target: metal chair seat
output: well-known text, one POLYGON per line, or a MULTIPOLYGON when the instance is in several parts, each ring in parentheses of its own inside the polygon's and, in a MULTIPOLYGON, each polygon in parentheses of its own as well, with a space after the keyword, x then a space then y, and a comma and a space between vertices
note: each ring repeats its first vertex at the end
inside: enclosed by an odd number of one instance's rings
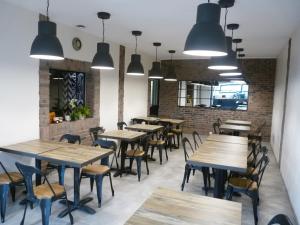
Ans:
POLYGON ((51 183, 51 188, 50 187, 48 184, 39 185, 39 186, 33 188, 33 190, 34 194, 37 199, 50 199, 54 197, 58 197, 63 195, 65 192, 64 186, 60 185, 57 183, 51 183), (51 191, 53 190, 53 192, 51 191), (55 196, 54 194, 55 192, 55 196), (52 190, 51 189, 52 188, 52 190))
POLYGON ((82 169, 82 174, 92 175, 97 176, 95 175, 100 175, 108 173, 110 170, 111 169, 107 166, 103 165, 98 165, 95 164, 87 166, 82 169))
POLYGON ((258 189, 258 187, 257 182, 254 182, 253 180, 245 178, 233 177, 232 176, 229 180, 228 185, 232 186, 233 188, 248 191, 246 190, 254 191, 258 189))
POLYGON ((23 177, 20 173, 16 172, 8 172, 8 176, 6 173, 0 174, 0 184, 10 184, 11 182, 16 183, 23 181, 23 177), (12 181, 10 179, 11 177, 12 181))

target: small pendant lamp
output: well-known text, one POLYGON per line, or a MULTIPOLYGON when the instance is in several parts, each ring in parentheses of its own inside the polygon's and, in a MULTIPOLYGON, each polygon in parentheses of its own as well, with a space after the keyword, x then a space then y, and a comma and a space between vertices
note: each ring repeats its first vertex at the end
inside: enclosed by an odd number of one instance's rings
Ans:
POLYGON ((168 65, 166 77, 164 79, 165 81, 176 82, 177 80, 176 72, 175 71, 175 67, 173 63, 173 55, 174 55, 176 51, 174 50, 169 50, 170 55, 171 57, 170 61, 171 61, 170 65, 168 65))
POLYGON ((131 57, 131 61, 129 65, 128 66, 127 71, 127 75, 138 76, 143 76, 144 74, 144 70, 143 66, 141 62, 141 55, 137 54, 137 37, 140 36, 141 36, 142 32, 140 31, 132 31, 132 35, 135 36, 136 45, 135 46, 135 54, 132 54, 131 57))
POLYGON ((102 20, 102 42, 98 42, 97 45, 97 51, 93 59, 91 67, 92 69, 105 70, 112 70, 114 69, 114 65, 113 60, 110 54, 109 49, 110 47, 108 43, 105 43, 105 40, 104 35, 105 31, 104 20, 106 20, 110 18, 110 14, 106 12, 98 12, 98 18, 102 20))
POLYGON ((38 34, 34 40, 31 47, 30 53, 30 57, 39 59, 52 60, 63 60, 64 58, 63 49, 61 44, 59 40, 56 35, 56 23, 49 21, 49 0, 47 0, 46 21, 39 21, 38 24, 38 34))
POLYGON ((153 45, 156 49, 156 58, 155 62, 152 63, 152 67, 150 71, 149 70, 149 74, 148 78, 151 79, 163 79, 163 77, 161 71, 161 65, 157 58, 157 51, 159 46, 160 48, 161 44, 162 43, 156 42, 154 43, 153 44, 153 45))
POLYGON ((185 44, 184 51, 183 53, 188 55, 197 56, 213 57, 214 56, 223 56, 227 55, 226 43, 225 39, 225 35, 221 26, 220 25, 220 19, 221 9, 220 5, 214 3, 210 3, 208 0, 208 3, 201 4, 198 6, 196 23, 191 30, 187 37, 185 44))
MULTIPOLYGON (((229 77, 236 76, 240 76, 242 75, 242 71, 239 69, 236 70, 226 71, 219 74, 221 76, 225 76, 229 77)), ((238 48, 238 44, 242 42, 242 39, 233 39, 232 42, 236 44, 236 51, 238 48)), ((236 58, 236 54, 237 54, 235 50, 234 53, 236 58)))

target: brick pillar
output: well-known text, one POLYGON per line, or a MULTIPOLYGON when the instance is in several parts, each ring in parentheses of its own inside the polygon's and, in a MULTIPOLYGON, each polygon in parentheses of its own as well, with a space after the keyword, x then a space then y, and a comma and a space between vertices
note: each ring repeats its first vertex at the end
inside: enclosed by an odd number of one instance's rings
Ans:
POLYGON ((125 66, 125 47, 121 45, 120 44, 119 55, 119 83, 118 100, 118 121, 123 121, 124 103, 124 84, 125 66))

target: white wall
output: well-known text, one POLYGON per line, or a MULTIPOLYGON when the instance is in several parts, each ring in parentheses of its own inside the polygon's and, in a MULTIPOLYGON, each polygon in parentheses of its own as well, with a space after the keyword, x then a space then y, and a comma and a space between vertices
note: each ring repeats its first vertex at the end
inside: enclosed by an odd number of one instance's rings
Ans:
POLYGON ((281 169, 282 175, 288 191, 291 202, 298 220, 300 221, 300 175, 300 135, 299 131, 300 123, 300 105, 299 101, 300 91, 300 35, 300 26, 298 30, 292 36, 291 56, 290 67, 290 71, 288 85, 287 98, 286 113, 283 140, 282 152, 281 165, 281 169))
POLYGON ((286 45, 281 52, 277 60, 276 74, 274 91, 273 112, 272 118, 271 139, 271 145, 275 155, 275 156, 278 162, 279 160, 280 144, 281 140, 282 130, 282 123, 284 108, 283 110, 284 104, 284 98, 286 86, 287 65, 288 51, 288 44, 286 44, 286 45))
MULTIPOLYGON (((130 76, 125 74, 124 88, 124 120, 127 124, 130 123, 131 119, 137 116, 147 116, 148 92, 148 71, 151 69, 153 58, 143 54, 141 57, 141 59, 144 69, 145 75, 140 77, 138 76, 130 76)), ((133 50, 126 48, 125 59, 125 73, 130 62, 131 58, 131 54, 133 54, 133 50)))

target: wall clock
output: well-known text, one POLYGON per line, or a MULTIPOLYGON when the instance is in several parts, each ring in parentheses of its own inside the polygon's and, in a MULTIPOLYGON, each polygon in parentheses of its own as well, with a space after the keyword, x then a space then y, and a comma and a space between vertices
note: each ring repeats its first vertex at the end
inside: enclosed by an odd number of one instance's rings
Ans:
POLYGON ((74 50, 79 51, 81 49, 82 45, 81 40, 79 38, 75 37, 75 39, 74 37, 72 41, 72 45, 74 49, 74 50))

